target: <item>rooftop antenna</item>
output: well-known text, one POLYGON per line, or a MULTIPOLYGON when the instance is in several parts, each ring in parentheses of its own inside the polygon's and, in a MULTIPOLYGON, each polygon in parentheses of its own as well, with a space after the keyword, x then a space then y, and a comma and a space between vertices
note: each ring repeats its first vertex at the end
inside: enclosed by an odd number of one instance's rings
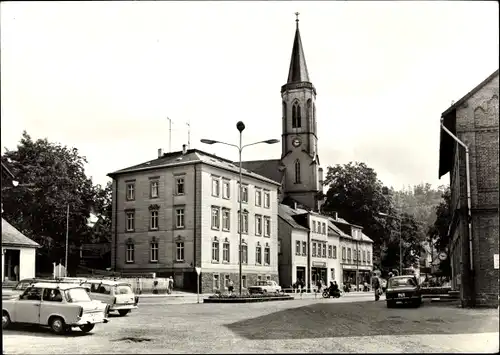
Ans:
POLYGON ((167 119, 169 122, 169 154, 171 151, 171 134, 172 130, 171 125, 172 125, 172 121, 168 116, 167 119))
POLYGON ((190 122, 188 122, 190 121, 186 122, 186 124, 188 127, 188 149, 190 149, 190 133, 191 129, 190 126, 190 122))

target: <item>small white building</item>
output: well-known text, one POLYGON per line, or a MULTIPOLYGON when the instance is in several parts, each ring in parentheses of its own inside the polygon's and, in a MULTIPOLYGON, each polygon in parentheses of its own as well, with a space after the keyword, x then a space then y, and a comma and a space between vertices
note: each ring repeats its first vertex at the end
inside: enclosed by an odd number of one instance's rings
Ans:
POLYGON ((35 277, 36 267, 36 249, 40 247, 40 245, 24 235, 2 218, 2 281, 18 281, 24 279, 35 277))

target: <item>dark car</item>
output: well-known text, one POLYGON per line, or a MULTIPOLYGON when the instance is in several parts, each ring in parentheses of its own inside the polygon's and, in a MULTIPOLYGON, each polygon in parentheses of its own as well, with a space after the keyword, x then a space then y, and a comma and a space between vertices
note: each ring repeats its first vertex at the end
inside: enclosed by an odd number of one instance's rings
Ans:
POLYGON ((411 275, 407 275, 403 276, 398 276, 390 278, 387 283, 386 296, 387 307, 389 308, 394 307, 397 303, 408 304, 418 307, 422 304, 422 296, 420 287, 415 277, 411 275))

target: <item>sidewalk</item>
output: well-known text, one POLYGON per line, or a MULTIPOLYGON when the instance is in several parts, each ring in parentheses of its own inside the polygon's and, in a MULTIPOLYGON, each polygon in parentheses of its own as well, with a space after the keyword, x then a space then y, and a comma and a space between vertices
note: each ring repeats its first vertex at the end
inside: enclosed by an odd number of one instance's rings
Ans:
MULTIPOLYGON (((157 294, 145 293, 138 295, 140 299, 141 298, 187 298, 192 297, 196 298, 198 294, 184 291, 174 291, 170 294, 157 294)), ((312 299, 316 298, 320 299, 323 296, 319 293, 302 293, 302 297, 300 293, 286 293, 286 295, 290 295, 296 299, 312 299)), ((373 292, 365 292, 360 291, 356 292, 343 293, 342 297, 348 297, 359 296, 357 297, 366 296, 373 296, 373 292)), ((210 296, 215 293, 209 293, 201 294, 200 292, 200 298, 210 296)))

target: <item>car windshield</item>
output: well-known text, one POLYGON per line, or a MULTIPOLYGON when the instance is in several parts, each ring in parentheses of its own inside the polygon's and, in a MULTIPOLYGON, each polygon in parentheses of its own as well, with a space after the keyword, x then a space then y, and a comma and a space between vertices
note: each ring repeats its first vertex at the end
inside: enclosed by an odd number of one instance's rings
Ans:
POLYGON ((406 278, 393 278, 389 280, 389 284, 388 287, 391 288, 407 286, 415 287, 416 285, 415 281, 413 277, 408 277, 406 278))
POLYGON ((23 291, 28 288, 28 286, 32 283, 27 281, 23 282, 24 281, 20 282, 15 286, 14 290, 18 290, 23 291))
POLYGON ((115 288, 115 294, 119 294, 117 295, 124 294, 129 294, 133 293, 131 287, 128 285, 116 285, 115 288))
POLYGON ((259 286, 263 286, 267 285, 267 281, 257 281, 256 285, 259 286))
POLYGON ((73 303, 80 302, 90 302, 91 300, 88 294, 85 289, 85 288, 81 287, 79 288, 72 288, 65 291, 66 297, 68 301, 73 303))

